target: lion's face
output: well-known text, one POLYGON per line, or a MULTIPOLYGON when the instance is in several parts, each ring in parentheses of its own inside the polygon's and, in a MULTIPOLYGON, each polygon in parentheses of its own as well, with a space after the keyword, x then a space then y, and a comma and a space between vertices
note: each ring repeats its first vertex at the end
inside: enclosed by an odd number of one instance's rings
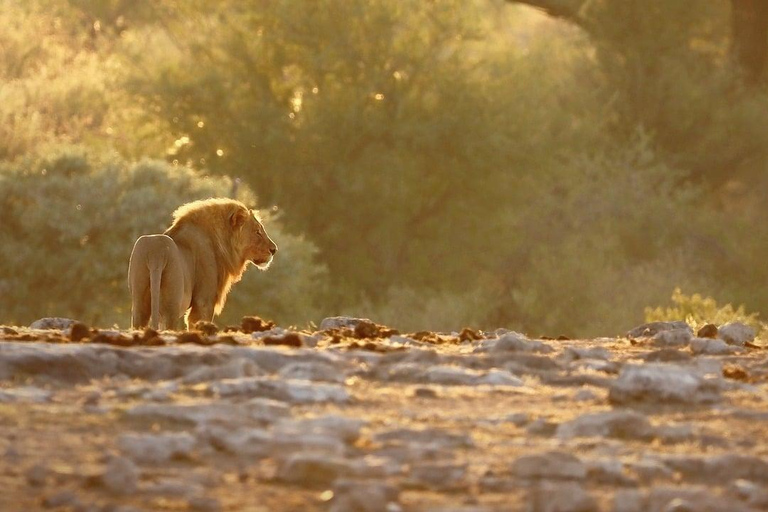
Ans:
POLYGON ((267 234, 263 226, 256 217, 254 212, 251 211, 243 217, 241 229, 243 253, 244 259, 253 263, 261 269, 266 269, 270 264, 274 255, 277 251, 277 246, 274 242, 267 234))

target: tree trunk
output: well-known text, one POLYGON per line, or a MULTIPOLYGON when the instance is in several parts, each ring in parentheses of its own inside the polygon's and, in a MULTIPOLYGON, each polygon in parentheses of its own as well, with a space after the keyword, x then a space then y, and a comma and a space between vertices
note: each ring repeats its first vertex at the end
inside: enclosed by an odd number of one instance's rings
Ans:
POLYGON ((768 0, 731 0, 732 12, 732 51, 734 59, 744 74, 745 80, 749 83, 757 83, 762 77, 765 69, 766 59, 768 52, 768 0))

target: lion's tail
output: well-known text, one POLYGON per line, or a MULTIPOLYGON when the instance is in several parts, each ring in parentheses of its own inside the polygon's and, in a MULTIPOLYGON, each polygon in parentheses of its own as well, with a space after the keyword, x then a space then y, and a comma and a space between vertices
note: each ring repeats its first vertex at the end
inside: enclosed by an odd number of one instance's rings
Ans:
POLYGON ((152 329, 159 330, 160 314, 160 297, 161 279, 163 268, 159 263, 152 263, 149 269, 150 287, 150 295, 151 313, 149 325, 152 329))

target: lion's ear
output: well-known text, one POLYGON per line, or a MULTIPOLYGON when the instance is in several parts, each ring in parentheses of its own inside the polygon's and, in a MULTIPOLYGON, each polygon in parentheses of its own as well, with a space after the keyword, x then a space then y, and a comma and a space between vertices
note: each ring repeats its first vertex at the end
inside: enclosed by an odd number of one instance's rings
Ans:
POLYGON ((239 208, 233 212, 230 216, 230 223, 232 228, 235 229, 241 227, 245 223, 248 213, 244 210, 239 208))

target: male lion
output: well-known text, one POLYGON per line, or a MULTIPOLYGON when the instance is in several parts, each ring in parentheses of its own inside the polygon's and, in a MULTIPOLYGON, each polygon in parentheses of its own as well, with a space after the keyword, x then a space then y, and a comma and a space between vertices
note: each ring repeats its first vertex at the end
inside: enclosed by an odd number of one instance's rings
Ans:
POLYGON ((262 270, 267 268, 278 248, 266 233, 256 213, 240 202, 228 199, 209 199, 188 203, 178 208, 173 215, 174 221, 164 234, 140 236, 135 244, 129 261, 129 286, 132 298, 132 328, 139 329, 148 325, 155 329, 176 329, 178 320, 188 311, 187 327, 200 320, 210 321, 221 312, 231 285, 240 280, 250 261, 262 270))

